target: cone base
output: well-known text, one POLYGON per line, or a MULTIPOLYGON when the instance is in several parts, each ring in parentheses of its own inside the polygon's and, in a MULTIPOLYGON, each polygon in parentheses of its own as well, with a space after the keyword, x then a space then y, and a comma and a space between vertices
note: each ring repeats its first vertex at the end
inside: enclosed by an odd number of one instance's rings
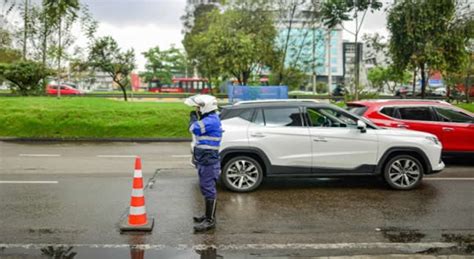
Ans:
POLYGON ((154 224, 154 218, 147 218, 147 224, 141 225, 130 225, 128 222, 128 217, 124 217, 119 224, 120 232, 129 232, 133 231, 142 232, 151 232, 153 228, 154 224))

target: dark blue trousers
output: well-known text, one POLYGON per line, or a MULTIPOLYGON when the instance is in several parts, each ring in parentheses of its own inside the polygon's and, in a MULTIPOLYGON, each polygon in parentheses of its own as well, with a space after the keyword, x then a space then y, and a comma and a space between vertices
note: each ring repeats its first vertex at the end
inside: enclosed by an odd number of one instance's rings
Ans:
POLYGON ((206 199, 216 199, 217 192, 216 189, 216 183, 219 177, 221 169, 220 166, 220 162, 208 165, 197 165, 198 172, 199 176, 200 188, 202 194, 205 198, 206 199))

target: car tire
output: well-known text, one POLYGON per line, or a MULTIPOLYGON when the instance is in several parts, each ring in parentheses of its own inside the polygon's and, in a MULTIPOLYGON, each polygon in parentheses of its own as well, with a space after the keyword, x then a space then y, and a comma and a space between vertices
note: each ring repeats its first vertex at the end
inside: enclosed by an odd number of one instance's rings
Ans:
POLYGON ((423 167, 421 163, 416 157, 409 155, 397 155, 389 160, 386 164, 384 168, 384 172, 383 176, 385 181, 391 188, 399 190, 410 190, 418 187, 421 183, 423 177, 424 171, 423 167))
POLYGON ((262 182, 263 178, 263 171, 261 165, 254 159, 250 157, 246 156, 238 156, 227 161, 223 167, 222 175, 221 176, 221 180, 225 187, 230 190, 236 192, 249 192, 254 190, 259 187, 262 182))

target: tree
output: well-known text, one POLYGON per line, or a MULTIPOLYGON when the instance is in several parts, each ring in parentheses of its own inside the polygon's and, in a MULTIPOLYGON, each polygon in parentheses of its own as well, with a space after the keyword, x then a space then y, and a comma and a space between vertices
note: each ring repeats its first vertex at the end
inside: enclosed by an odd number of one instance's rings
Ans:
POLYGON ((409 66, 420 69, 421 81, 422 98, 425 97, 427 81, 425 76, 429 70, 438 70, 448 72, 453 72, 461 70, 468 60, 468 54, 466 48, 467 41, 472 35, 466 26, 472 23, 472 18, 456 15, 457 10, 461 5, 461 1, 451 0, 433 1, 435 0, 405 0, 397 3, 390 9, 388 17, 388 28, 391 34, 390 45, 390 51, 395 67, 404 70, 409 66))
POLYGON ((323 3, 322 14, 324 24, 330 29, 334 28, 339 25, 345 30, 354 36, 354 42, 356 47, 355 64, 355 84, 354 89, 355 99, 358 100, 360 68, 360 56, 361 51, 359 48, 358 37, 363 25, 365 17, 368 11, 372 12, 381 8, 382 8, 382 2, 378 0, 329 0, 323 3), (351 20, 355 21, 355 31, 350 31, 343 27, 343 22, 351 20))
POLYGON ((161 50, 158 46, 153 48, 152 48, 147 51, 142 53, 147 61, 145 67, 147 71, 141 74, 145 79, 146 83, 154 79, 160 79, 161 82, 165 84, 171 84, 173 75, 184 75, 188 69, 187 66, 187 61, 185 56, 180 50, 173 46, 169 49, 165 50, 161 50))
POLYGON ((251 74, 259 68, 273 64, 275 59, 275 53, 274 40, 276 36, 276 31, 273 22, 272 15, 268 15, 268 11, 263 3, 267 1, 251 0, 253 1, 233 1, 228 7, 225 12, 221 13, 217 8, 210 8, 213 10, 195 17, 195 22, 193 28, 190 33, 186 34, 183 44, 188 54, 188 59, 195 63, 200 73, 212 80, 220 75, 225 76, 229 75, 234 77, 238 80, 240 84, 246 84, 251 74))
POLYGON ((279 69, 270 75, 270 83, 273 85, 277 84, 278 82, 289 87, 290 90, 300 90, 301 86, 305 85, 305 84, 307 80, 307 76, 305 72, 294 67, 290 67, 283 69, 283 72, 279 69), (281 73, 283 73, 283 76, 281 76, 281 73), (283 78, 283 81, 280 80, 283 78))
POLYGON ((22 56, 21 52, 17 50, 12 48, 12 38, 10 32, 2 28, 0 28, 0 62, 3 63, 11 63, 18 60, 22 58, 22 56))
POLYGON ((186 32, 182 43, 186 51, 187 57, 192 66, 196 67, 200 74, 212 81, 220 75, 221 69, 215 61, 213 55, 214 53, 207 48, 208 40, 205 35, 209 28, 211 20, 210 14, 219 9, 214 5, 200 5, 193 11, 192 15, 188 14, 187 16, 181 17, 185 24, 185 28, 186 32))
POLYGON ((367 77, 373 88, 377 88, 379 92, 383 90, 385 86, 390 92, 394 93, 400 85, 408 84, 411 78, 411 74, 407 71, 400 72, 392 66, 385 67, 374 67, 368 71, 367 77))
POLYGON ((49 70, 40 63, 31 61, 22 61, 15 62, 10 64, 0 63, 0 77, 10 82, 12 85, 13 90, 25 96, 28 95, 35 95, 43 93, 40 82, 45 80, 44 79, 51 74, 51 71, 49 70))
POLYGON ((279 54, 279 58, 273 68, 278 70, 276 84, 285 84, 285 76, 292 76, 291 72, 303 71, 308 74, 312 72, 313 90, 316 91, 316 80, 318 67, 322 66, 322 56, 325 54, 320 51, 325 41, 325 36, 321 28, 320 17, 321 1, 299 0, 279 0, 272 4, 276 7, 277 25, 278 33, 276 46, 279 54))
MULTIPOLYGON (((53 25, 55 25, 58 33, 57 46, 58 75, 60 74, 61 68, 61 59, 63 56, 62 35, 64 29, 69 29, 74 22, 78 16, 78 12, 80 9, 80 5, 79 0, 43 0, 43 5, 45 9, 48 18, 49 18, 53 25), (63 22, 65 22, 64 26, 63 28, 63 22)), ((58 98, 60 95, 60 91, 58 91, 58 98)))
POLYGON ((196 41, 201 46, 206 48, 201 50, 205 56, 197 55, 197 59, 208 61, 210 67, 214 69, 217 68, 226 73, 235 77, 241 85, 245 85, 253 71, 260 66, 265 65, 270 65, 274 60, 275 55, 274 40, 276 36, 276 31, 271 16, 265 15, 250 9, 234 9, 229 9, 222 14, 214 10, 210 15, 211 22, 207 31, 196 36, 196 41))
POLYGON ((135 67, 135 57, 134 50, 132 49, 122 52, 117 43, 112 37, 108 36, 97 39, 90 48, 89 61, 92 68, 97 69, 110 75, 112 79, 122 90, 125 102, 127 99, 126 89, 130 86, 130 80, 129 76, 135 67))

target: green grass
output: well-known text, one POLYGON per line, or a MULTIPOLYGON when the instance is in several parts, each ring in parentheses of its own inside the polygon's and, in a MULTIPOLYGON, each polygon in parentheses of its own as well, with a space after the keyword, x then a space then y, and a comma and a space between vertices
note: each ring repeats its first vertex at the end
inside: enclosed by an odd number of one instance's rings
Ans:
POLYGON ((474 113, 474 103, 468 103, 470 104, 464 103, 460 103, 462 104, 457 104, 457 106, 461 108, 469 111, 474 113))
POLYGON ((67 98, 57 99, 53 97, 8 97, 0 99, 0 136, 45 138, 43 137, 72 138, 106 138, 175 137, 189 137, 188 128, 188 121, 190 108, 181 103, 133 102, 127 102, 93 98, 67 98))
MULTIPOLYGON (((9 137, 20 137, 43 138, 51 137, 58 138, 129 138, 190 137, 188 130, 188 119, 190 108, 179 102, 168 103, 162 102, 130 102, 116 101, 103 98, 69 98, 65 97, 58 100, 53 97, 0 97, 0 136, 9 137)), ((474 104, 458 104, 462 108, 474 112, 474 104)), ((337 105, 342 106, 344 102, 338 102, 337 105)))

